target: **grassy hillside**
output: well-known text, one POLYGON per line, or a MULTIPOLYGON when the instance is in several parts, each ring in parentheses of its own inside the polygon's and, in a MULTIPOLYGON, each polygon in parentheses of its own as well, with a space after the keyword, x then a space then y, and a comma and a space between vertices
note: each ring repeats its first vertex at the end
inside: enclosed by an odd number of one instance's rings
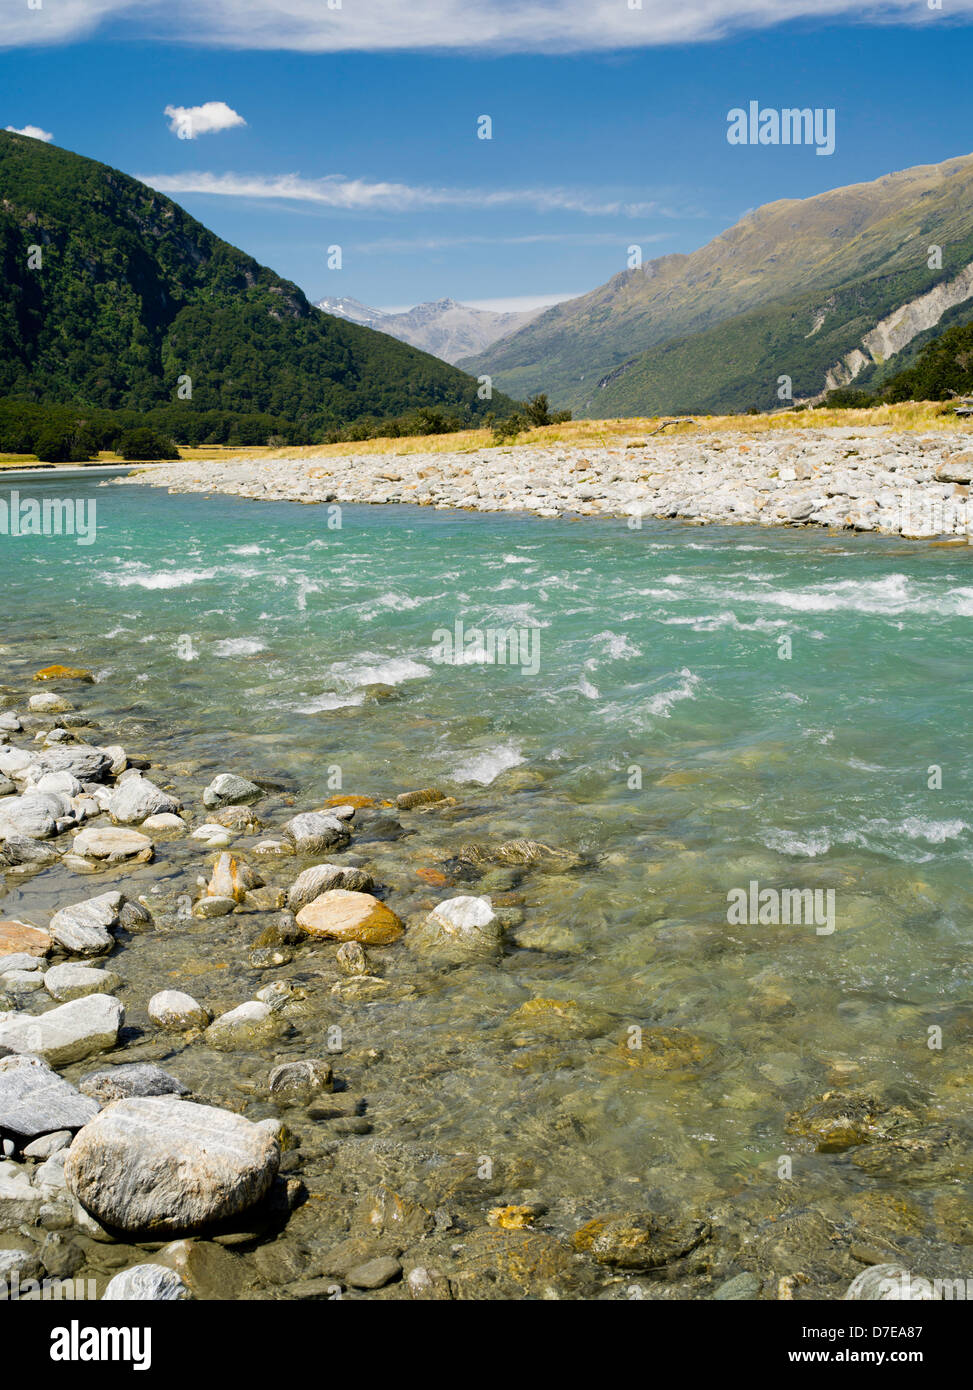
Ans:
POLYGON ((742 409, 766 398, 766 381, 786 372, 810 394, 823 388, 823 374, 884 314, 954 275, 973 258, 973 155, 922 167, 805 199, 776 202, 759 209, 689 256, 669 256, 620 275, 588 295, 557 306, 463 365, 476 372, 490 372, 499 388, 521 395, 545 389, 556 403, 590 416, 676 409, 742 409), (605 395, 598 383, 645 353, 645 362, 619 376, 605 395), (942 268, 928 268, 928 246, 942 246, 942 268), (727 337, 711 336, 716 327, 733 324, 727 337), (696 351, 681 345, 698 337, 696 351))
MULTIPOLYGON (((616 371, 612 378, 592 394, 590 407, 584 413, 601 417, 661 412, 724 411, 781 408, 783 401, 777 396, 779 376, 791 376, 794 399, 818 395, 823 390, 826 372, 857 344, 891 306, 902 304, 929 289, 928 271, 914 267, 897 273, 873 275, 833 291, 823 304, 820 295, 812 293, 739 316, 702 333, 654 347, 616 371)), ((951 250, 957 268, 973 259, 973 232, 951 250)), ((973 314, 973 302, 958 309, 973 314)))
POLYGON ((215 236, 172 201, 110 167, 39 141, 0 131, 0 267, 5 289, 0 306, 0 396, 138 411, 175 404, 185 411, 223 411, 300 422, 307 431, 328 429, 365 416, 395 417, 421 406, 441 407, 472 420, 507 403, 476 401, 476 383, 459 370, 392 338, 329 316, 310 305, 299 288, 215 236), (177 400, 178 378, 191 377, 192 400, 177 400), (31 247, 40 247, 40 266, 30 266, 31 247))

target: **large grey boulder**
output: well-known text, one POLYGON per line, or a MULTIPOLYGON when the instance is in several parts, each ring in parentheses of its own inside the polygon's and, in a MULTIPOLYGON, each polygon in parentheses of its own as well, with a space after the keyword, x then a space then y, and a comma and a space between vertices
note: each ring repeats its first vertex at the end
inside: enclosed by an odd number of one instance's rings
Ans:
POLYGON ((97 1101, 82 1095, 38 1057, 21 1055, 0 1058, 0 1130, 16 1136, 23 1142, 60 1130, 78 1130, 94 1118, 100 1108, 97 1101))
POLYGON ((203 801, 205 806, 213 808, 229 805, 239 805, 248 804, 260 798, 264 794, 261 788, 254 783, 235 774, 224 773, 216 776, 203 792, 203 801))
POLYGON ((269 1129, 224 1110, 168 1097, 122 1099, 102 1112, 75 1137, 64 1165, 68 1189, 102 1225, 130 1232, 192 1232, 247 1210, 265 1196, 278 1171, 280 1159, 279 1143, 269 1129))
POLYGON ((284 826, 283 833, 294 846, 296 852, 303 854, 320 853, 335 847, 343 847, 350 842, 350 834, 346 824, 335 816, 318 812, 309 812, 296 815, 284 826))
POLYGON ((151 816, 162 814, 173 814, 179 811, 181 804, 177 799, 169 795, 148 779, 133 773, 121 781, 109 799, 108 812, 113 821, 120 824, 140 824, 151 816))
POLYGON ((124 1009, 120 1001, 111 996, 95 994, 60 1005, 40 1015, 32 1015, 16 1012, 0 1013, 0 1047, 14 1052, 38 1055, 54 1066, 61 1066, 114 1047, 124 1019, 124 1009))
POLYGON ((336 888, 364 892, 373 892, 375 885, 373 877, 362 869, 331 864, 320 864, 304 870, 291 886, 288 892, 287 905, 295 913, 322 894, 336 888))

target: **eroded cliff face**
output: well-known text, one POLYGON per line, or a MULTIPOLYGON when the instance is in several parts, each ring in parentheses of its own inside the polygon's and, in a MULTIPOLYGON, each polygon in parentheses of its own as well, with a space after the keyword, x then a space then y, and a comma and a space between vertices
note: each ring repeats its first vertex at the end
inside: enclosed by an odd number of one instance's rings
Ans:
POLYGON ((884 318, 862 339, 861 346, 853 349, 826 373, 824 391, 816 399, 821 399, 827 391, 850 383, 867 367, 886 360, 906 347, 918 334, 935 326, 947 311, 973 297, 973 262, 951 280, 902 305, 884 318))

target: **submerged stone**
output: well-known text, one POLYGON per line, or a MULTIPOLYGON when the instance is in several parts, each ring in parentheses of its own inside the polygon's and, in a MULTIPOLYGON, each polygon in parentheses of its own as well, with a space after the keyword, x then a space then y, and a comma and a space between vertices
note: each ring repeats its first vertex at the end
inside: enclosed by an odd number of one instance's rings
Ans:
POLYGON ((580 1228, 572 1239, 576 1250, 590 1254, 600 1263, 623 1269, 647 1270, 666 1264, 691 1252, 708 1236, 710 1227, 705 1221, 674 1218, 651 1212, 643 1212, 595 1218, 580 1228))

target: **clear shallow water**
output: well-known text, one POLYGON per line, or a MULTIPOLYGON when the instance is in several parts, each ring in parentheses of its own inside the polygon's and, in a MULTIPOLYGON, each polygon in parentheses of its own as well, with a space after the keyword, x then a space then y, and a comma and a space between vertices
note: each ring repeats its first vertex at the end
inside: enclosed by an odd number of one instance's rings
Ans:
MULTIPOLYGON (((922 1182, 897 1172, 880 1178, 786 1133, 786 1114, 834 1087, 906 1090, 924 1124, 965 1114, 970 1051, 969 933, 973 847, 968 683, 973 664, 973 551, 807 532, 488 517, 402 508, 344 508, 341 530, 328 529, 329 508, 177 496, 138 486, 97 486, 98 542, 86 548, 67 538, 2 538, 0 576, 5 598, 0 679, 18 689, 35 667, 58 661, 90 667, 100 680, 77 698, 99 725, 196 788, 225 768, 277 781, 284 788, 265 835, 283 822, 285 799, 307 808, 341 789, 380 797, 434 783, 459 801, 453 814, 405 818, 410 837, 352 846, 389 887, 388 902, 405 917, 476 883, 430 888, 415 869, 447 867, 462 845, 528 837, 584 854, 587 868, 564 876, 532 871, 514 883, 516 918, 503 964, 436 971, 401 945, 379 953, 385 975, 416 994, 357 1007, 331 998, 325 948, 320 981, 302 950, 289 974, 310 992, 294 1055, 307 1055, 326 1023, 341 1021, 356 1047, 381 1046, 386 1060, 367 1074, 377 1133, 421 1140, 439 1157, 410 1175, 419 1190, 459 1156, 495 1155, 502 1196, 536 1188, 570 1230, 569 1213, 638 1206, 644 1190, 739 1221, 811 1204, 846 1235, 956 1242, 955 1175, 922 1182), (835 927, 727 924, 727 893, 754 880, 762 887, 834 889, 835 927), (438 664, 435 632, 465 626, 539 629, 539 671, 478 663, 438 664), (642 1066, 625 1044, 630 1026, 684 1030, 700 1043, 692 1066, 642 1066), (567 1015, 515 1013, 534 998, 572 1001, 567 1015), (893 1232, 882 1194, 910 1207, 893 1232), (779 1155, 794 1155, 795 1178, 779 1181, 779 1155), (927 1047, 929 1025, 943 1026, 943 1050, 927 1047), (942 788, 929 788, 930 767, 942 768, 942 788)), ((237 918, 142 937, 122 954, 130 1020, 138 1024, 149 994, 180 979, 207 1001, 231 1007, 268 979, 249 969, 237 918), (219 958, 218 984, 203 972, 219 958)), ((4 915, 76 901, 93 885, 57 868, 7 892, 4 915)), ((163 886, 163 902, 192 888, 210 856, 182 841, 132 877, 163 886)), ((182 1054, 183 1074, 220 1095, 267 1067, 194 1048, 182 1054)))

